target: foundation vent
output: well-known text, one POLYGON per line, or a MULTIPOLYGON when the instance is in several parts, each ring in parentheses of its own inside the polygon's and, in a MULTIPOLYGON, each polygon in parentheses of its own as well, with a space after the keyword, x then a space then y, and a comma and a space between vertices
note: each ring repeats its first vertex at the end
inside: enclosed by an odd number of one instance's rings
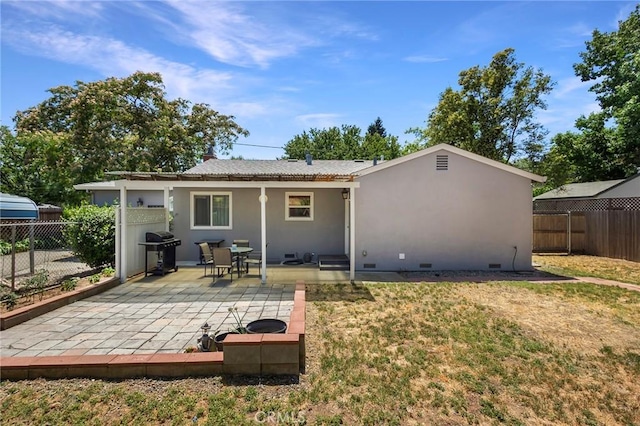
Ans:
POLYGON ((421 268, 432 268, 432 264, 430 263, 420 263, 419 266, 421 268))
POLYGON ((489 269, 499 269, 501 268, 501 264, 493 263, 488 265, 489 269))
POLYGON ((439 171, 447 171, 448 169, 448 155, 436 155, 436 170, 439 171))
POLYGON ((363 266, 364 268, 369 269, 374 269, 376 268, 376 264, 374 263, 365 263, 363 266))
POLYGON ((284 258, 287 259, 294 259, 296 258, 296 254, 290 253, 286 254, 284 254, 284 258))

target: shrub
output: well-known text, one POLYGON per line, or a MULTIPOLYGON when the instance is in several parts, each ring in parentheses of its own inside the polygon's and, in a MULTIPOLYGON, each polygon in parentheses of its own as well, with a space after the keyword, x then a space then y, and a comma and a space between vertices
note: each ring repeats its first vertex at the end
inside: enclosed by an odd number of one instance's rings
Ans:
POLYGON ((101 275, 105 277, 111 277, 115 275, 115 269, 111 267, 107 267, 102 270, 101 275))
POLYGON ((64 228, 64 234, 69 246, 78 258, 92 267, 98 267, 115 264, 115 210, 110 207, 100 207, 92 205, 84 205, 79 207, 64 210, 64 219, 70 223, 64 228))
POLYGON ((99 273, 89 276, 88 280, 91 284, 95 284, 95 283, 99 282, 102 276, 100 273, 99 273))
POLYGON ((0 296, 0 303, 1 303, 5 306, 7 310, 12 310, 16 305, 18 300, 18 296, 15 292, 9 291, 5 292, 4 290, 0 296))
POLYGON ((79 281, 79 277, 75 277, 64 280, 61 285, 61 290, 65 292, 67 291, 71 291, 75 289, 79 281))
POLYGON ((39 294, 39 299, 42 300, 45 288, 48 281, 49 275, 48 271, 44 270, 40 270, 35 274, 31 277, 25 280, 21 284, 25 295, 31 295, 39 294))

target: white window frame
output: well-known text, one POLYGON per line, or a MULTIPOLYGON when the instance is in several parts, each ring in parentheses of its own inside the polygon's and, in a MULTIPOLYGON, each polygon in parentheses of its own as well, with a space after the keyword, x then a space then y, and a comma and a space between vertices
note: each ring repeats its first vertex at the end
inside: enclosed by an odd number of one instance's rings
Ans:
POLYGON ((285 192, 285 221, 314 221, 314 192, 285 192), (289 200, 290 196, 310 196, 309 217, 290 217, 290 208, 295 207, 289 204, 289 200))
MULTIPOLYGON (((228 191, 198 191, 196 192, 190 192, 190 229, 195 230, 229 230, 233 229, 233 207, 232 192, 228 191), (216 226, 212 225, 208 226, 195 226, 195 196, 209 196, 224 195, 229 197, 229 226, 216 226)), ((210 221, 213 222, 212 211, 210 209, 210 221)), ((211 201, 210 205, 213 210, 213 204, 211 201)))

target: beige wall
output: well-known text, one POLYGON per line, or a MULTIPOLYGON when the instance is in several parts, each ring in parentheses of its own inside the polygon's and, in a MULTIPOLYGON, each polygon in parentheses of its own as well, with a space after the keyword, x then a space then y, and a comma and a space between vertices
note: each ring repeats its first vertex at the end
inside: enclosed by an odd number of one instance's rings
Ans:
POLYGON ((516 247, 515 270, 531 270, 532 206, 532 196, 530 180, 446 151, 440 151, 361 177, 361 186, 356 192, 356 270, 363 270, 366 264, 375 264, 376 270, 457 270, 461 269, 488 270, 490 264, 501 264, 501 270, 511 270, 516 247), (449 155, 448 171, 436 171, 436 154, 449 155), (419 264, 430 264, 431 268, 421 268, 419 264), (404 253, 405 260, 399 260, 400 253, 404 253))

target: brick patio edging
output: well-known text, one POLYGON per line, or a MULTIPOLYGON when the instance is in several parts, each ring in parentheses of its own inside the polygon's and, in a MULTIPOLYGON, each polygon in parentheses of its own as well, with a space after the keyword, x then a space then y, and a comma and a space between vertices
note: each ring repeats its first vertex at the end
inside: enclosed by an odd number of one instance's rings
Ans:
POLYGON ((223 352, 195 353, 124 355, 93 355, 30 357, 0 357, 0 380, 16 380, 33 379, 41 377, 50 379, 80 377, 93 378, 119 379, 141 377, 187 377, 221 375, 297 375, 305 370, 305 319, 306 303, 304 282, 298 280, 294 296, 294 304, 286 334, 258 334, 230 335, 225 339, 223 352))
POLYGON ((103 292, 113 288, 120 284, 119 277, 113 277, 109 279, 89 286, 67 292, 61 294, 33 304, 20 307, 11 311, 0 314, 0 330, 5 330, 12 327, 72 303, 103 292))

